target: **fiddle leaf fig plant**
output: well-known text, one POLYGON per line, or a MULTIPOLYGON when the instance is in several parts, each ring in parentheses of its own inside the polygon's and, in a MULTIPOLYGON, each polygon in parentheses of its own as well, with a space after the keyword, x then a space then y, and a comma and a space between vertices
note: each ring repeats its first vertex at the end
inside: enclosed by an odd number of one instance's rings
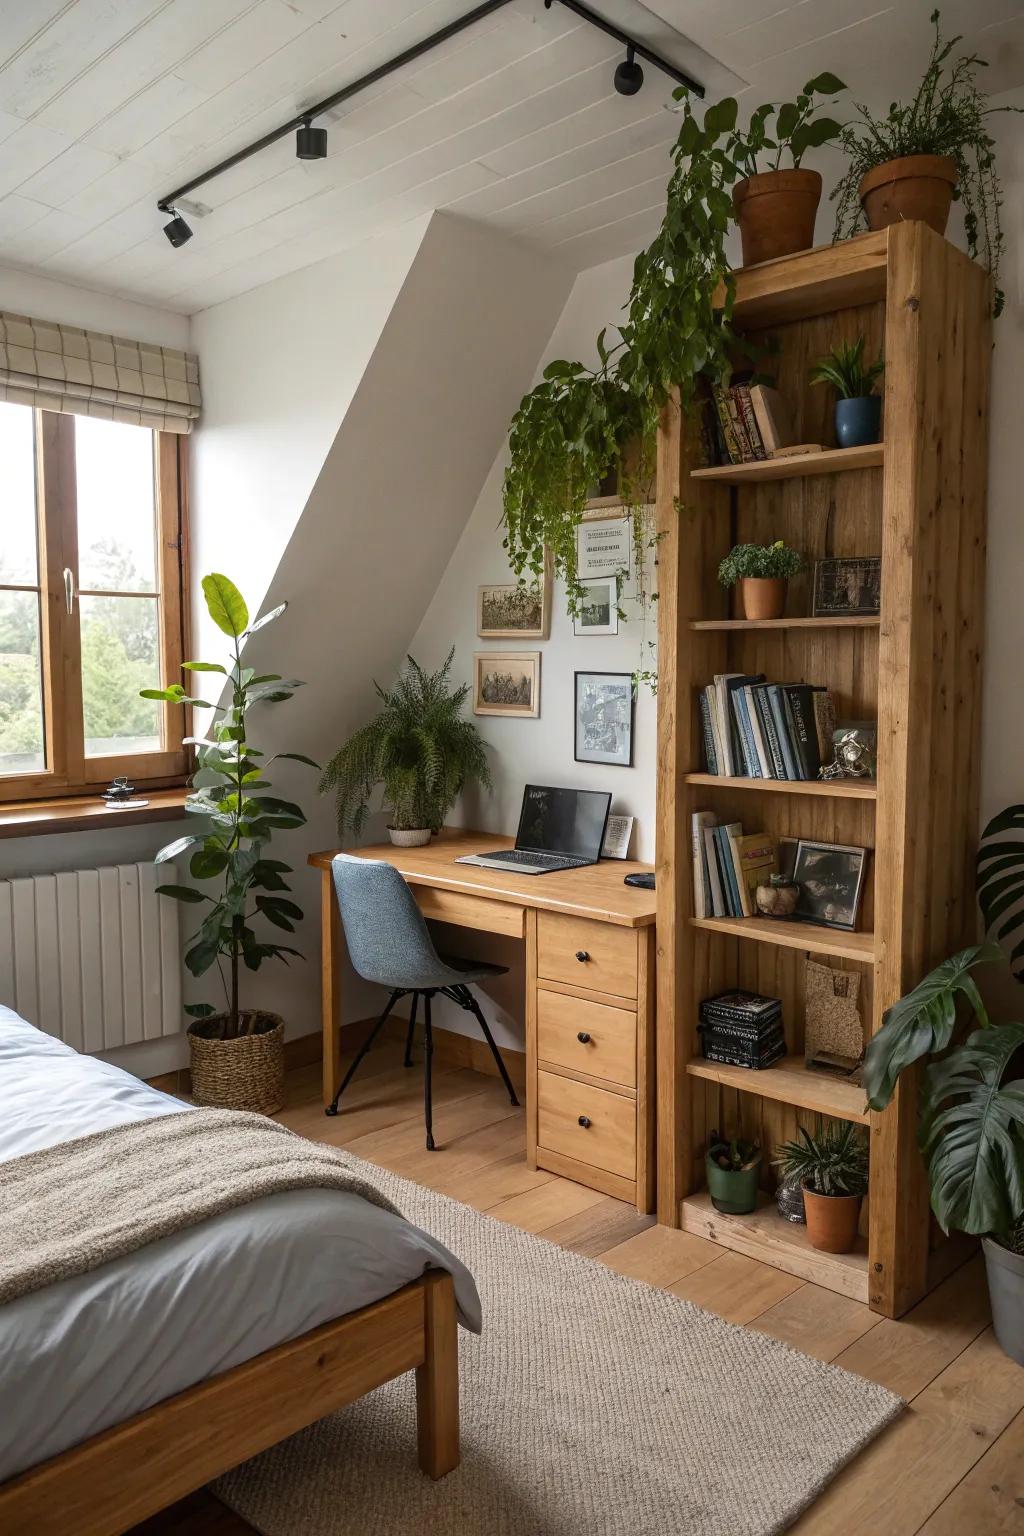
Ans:
POLYGON ((208 1002, 186 1005, 185 1011, 195 1019, 223 1018, 220 1039, 235 1039, 252 1021, 239 1007, 240 964, 255 972, 267 959, 287 960, 301 952, 257 930, 256 921, 291 934, 304 912, 288 897, 291 865, 265 855, 274 831, 301 828, 307 818, 297 804, 270 794, 269 766, 276 760, 291 759, 315 768, 319 765, 300 752, 280 752, 268 757, 249 741, 249 711, 289 700, 302 683, 243 665, 242 653, 247 638, 285 613, 284 603, 251 624, 243 596, 225 575, 204 576, 202 586, 210 618, 232 642, 231 666, 196 660, 182 664, 191 673, 212 674, 226 691, 227 702, 215 705, 188 694, 182 685, 140 691, 144 698, 215 710, 206 737, 185 739, 196 749, 197 765, 184 811, 207 821, 207 831, 178 838, 154 855, 158 865, 187 854, 193 880, 214 882, 213 893, 187 884, 160 885, 157 893, 188 906, 203 907, 200 925, 189 941, 184 963, 196 978, 218 967, 226 999, 223 1012, 208 1002))

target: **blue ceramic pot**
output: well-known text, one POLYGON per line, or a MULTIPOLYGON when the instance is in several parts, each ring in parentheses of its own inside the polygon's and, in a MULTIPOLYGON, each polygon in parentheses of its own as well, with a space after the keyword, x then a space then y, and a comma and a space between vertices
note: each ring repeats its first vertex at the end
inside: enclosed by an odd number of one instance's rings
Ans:
POLYGON ((871 444, 879 441, 882 399, 877 394, 871 396, 836 400, 835 409, 835 426, 838 445, 843 449, 871 444))

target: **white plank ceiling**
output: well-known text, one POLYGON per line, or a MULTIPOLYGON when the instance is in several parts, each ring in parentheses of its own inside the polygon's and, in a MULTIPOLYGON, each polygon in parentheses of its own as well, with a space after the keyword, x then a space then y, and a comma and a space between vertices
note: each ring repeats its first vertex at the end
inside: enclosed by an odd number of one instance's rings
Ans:
MULTIPOLYGON (((330 123, 327 160, 297 163, 290 137, 193 194, 210 209, 185 247, 173 251, 162 234, 157 198, 473 7, 473 0, 0 0, 0 262, 191 313, 439 207, 481 221, 554 252, 578 270, 641 247, 659 222, 674 130, 670 80, 650 65, 640 94, 621 98, 611 87, 619 46, 557 4, 519 0, 340 108, 330 123)), ((913 87, 928 40, 928 0, 594 0, 594 7, 704 81, 712 98, 740 91, 749 104, 792 90, 818 69, 833 68, 853 86, 855 96, 883 103, 913 87)), ((1024 82, 1024 0, 945 0, 943 19, 989 58, 989 88, 1001 91, 1024 82)))

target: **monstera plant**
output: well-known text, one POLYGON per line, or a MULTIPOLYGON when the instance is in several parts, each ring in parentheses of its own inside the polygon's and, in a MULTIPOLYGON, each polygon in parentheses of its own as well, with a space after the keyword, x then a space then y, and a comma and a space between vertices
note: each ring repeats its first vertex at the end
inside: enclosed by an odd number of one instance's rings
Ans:
POLYGON ((269 1112, 279 1106, 283 1079, 283 1021, 270 1012, 240 1008, 239 985, 241 966, 256 972, 267 959, 287 960, 300 952, 280 942, 273 930, 292 933, 304 912, 289 896, 291 865, 268 856, 267 847, 275 831, 300 828, 307 820, 297 804, 270 794, 269 766, 276 760, 288 758, 317 768, 313 760, 298 752, 278 752, 268 757, 249 738, 249 713, 290 699, 301 683, 243 665, 243 649, 249 637, 285 613, 284 603, 250 624, 246 603, 233 583, 220 573, 203 577, 202 586, 211 620, 232 641, 231 665, 193 660, 182 664, 188 672, 210 674, 223 701, 214 704, 190 695, 182 685, 143 690, 143 697, 215 711, 205 736, 185 738, 196 750, 197 766, 184 810, 204 823, 201 831, 178 838, 155 854, 157 864, 188 855, 189 875, 201 885, 179 883, 157 886, 158 894, 199 910, 200 924, 188 941, 184 963, 195 978, 219 970, 224 1006, 202 1001, 185 1006, 194 1021, 189 1029, 193 1096, 197 1102, 269 1112))

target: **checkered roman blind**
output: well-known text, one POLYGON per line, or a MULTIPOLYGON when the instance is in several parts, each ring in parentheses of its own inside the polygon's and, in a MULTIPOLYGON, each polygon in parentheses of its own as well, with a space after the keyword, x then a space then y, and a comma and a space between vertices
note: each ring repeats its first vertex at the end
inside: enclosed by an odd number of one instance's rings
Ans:
POLYGON ((197 358, 184 352, 0 311, 0 399, 41 409, 94 416, 177 433, 190 433, 201 404, 197 358))

